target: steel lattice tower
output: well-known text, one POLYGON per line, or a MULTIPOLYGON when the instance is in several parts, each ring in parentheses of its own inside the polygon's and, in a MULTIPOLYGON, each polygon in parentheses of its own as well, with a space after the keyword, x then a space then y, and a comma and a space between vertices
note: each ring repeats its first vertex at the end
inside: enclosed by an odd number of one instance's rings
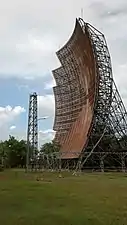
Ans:
POLYGON ((36 161, 38 146, 38 116, 37 99, 37 93, 35 92, 31 94, 30 93, 29 102, 29 107, 28 118, 28 122, 27 139, 27 147, 28 145, 27 154, 27 170, 30 163, 31 164, 34 166, 36 165, 36 161))
POLYGON ((112 72, 111 58, 104 34, 88 23, 85 22, 80 18, 76 20, 74 31, 65 45, 60 49, 56 53, 61 65, 62 66, 52 71, 57 85, 53 88, 55 99, 55 115, 54 126, 53 128, 56 132, 54 141, 61 146, 60 152, 62 161, 73 164, 77 163, 76 168, 84 168, 88 165, 99 165, 103 169, 103 163, 106 162, 106 166, 112 166, 117 161, 121 162, 124 168, 125 160, 127 166, 127 112, 114 80, 112 72))

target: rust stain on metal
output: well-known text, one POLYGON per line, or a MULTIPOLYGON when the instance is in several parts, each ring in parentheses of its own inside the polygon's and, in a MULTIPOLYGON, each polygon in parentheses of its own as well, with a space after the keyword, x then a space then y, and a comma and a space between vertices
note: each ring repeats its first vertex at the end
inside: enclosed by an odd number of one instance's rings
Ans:
POLYGON ((70 39, 65 46, 56 53, 61 63, 61 67, 53 71, 53 75, 56 81, 56 87, 53 88, 54 92, 55 100, 55 112, 54 129, 56 132, 55 141, 61 145, 61 152, 63 152, 62 158, 68 159, 73 158, 79 157, 80 153, 87 142, 88 134, 91 124, 93 116, 93 112, 95 95, 95 84, 96 78, 95 63, 92 47, 87 29, 83 30, 82 29, 78 21, 76 21, 75 29, 70 39), (74 156, 73 152, 78 153, 74 156))

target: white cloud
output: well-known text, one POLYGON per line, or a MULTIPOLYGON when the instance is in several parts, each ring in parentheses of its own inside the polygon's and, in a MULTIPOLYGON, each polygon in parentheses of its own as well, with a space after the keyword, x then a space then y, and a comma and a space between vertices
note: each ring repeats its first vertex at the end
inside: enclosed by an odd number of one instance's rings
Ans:
POLYGON ((10 128, 10 130, 12 130, 16 129, 16 126, 14 125, 13 124, 10 128))
MULTIPOLYGON (((45 130, 39 130, 38 135, 38 146, 40 149, 40 146, 47 142, 50 142, 55 136, 55 131, 52 130, 52 129, 49 129, 45 130)), ((27 139, 27 135, 25 131, 23 130, 22 132, 20 129, 20 131, 16 129, 17 130, 13 130, 11 134, 12 135, 16 137, 16 139, 21 140, 23 140, 21 139, 25 140, 27 139)))
POLYGON ((54 117, 54 112, 55 114, 54 110, 55 106, 54 105, 54 96, 52 95, 46 95, 44 96, 38 96, 38 100, 39 114, 39 118, 42 117, 46 117, 44 116, 49 117, 51 118, 54 117))
POLYGON ((127 16, 126 12, 127 8, 127 4, 126 0, 117 1, 89 0, 78 0, 80 1, 66 0, 62 1, 56 0, 52 2, 48 0, 10 0, 1 1, 0 14, 0 76, 8 77, 9 76, 13 76, 31 79, 38 76, 43 76, 49 72, 59 64, 54 52, 67 41, 71 34, 74 26, 75 18, 81 16, 81 7, 84 11, 84 19, 103 31, 107 38, 113 58, 113 64, 117 71, 118 66, 124 62, 127 57, 127 49, 126 45, 127 31, 125 25, 127 21, 127 16))
MULTIPOLYGON (((38 135, 38 146, 40 149, 40 146, 47 142, 50 142, 55 136, 55 131, 52 130, 52 129, 49 129, 45 130, 39 130, 38 135)), ((12 130, 12 132, 10 134, 14 136, 15 136, 16 139, 20 140, 24 139, 22 140, 26 140, 27 136, 26 131, 22 130, 23 131, 19 130, 15 129, 16 130, 12 130)))
POLYGON ((39 131, 42 132, 44 134, 54 134, 56 132, 54 130, 50 129, 43 131, 39 131))
POLYGON ((51 89, 56 85, 55 80, 51 80, 47 83, 45 83, 44 89, 46 90, 50 90, 51 89))
MULTIPOLYGON (((39 114, 39 118, 43 118, 42 117, 46 118, 46 122, 47 124, 50 119, 50 122, 51 123, 52 120, 52 124, 53 123, 55 111, 54 100, 54 96, 52 95, 47 95, 43 96, 38 96, 38 100, 39 114)), ((49 142, 54 138, 55 134, 55 133, 52 129, 48 129, 46 130, 40 130, 39 133, 39 147, 44 144, 44 143, 49 142)), ((51 126, 52 128, 52 125, 50 124, 51 126)))
POLYGON ((21 113, 25 112, 25 109, 20 106, 17 106, 13 108, 12 107, 8 105, 9 106, 4 107, 0 107, 0 127, 4 125, 6 123, 13 121, 15 117, 19 116, 21 113))
MULTIPOLYGON (((22 130, 21 129, 20 127, 17 129, 16 125, 11 125, 10 127, 10 123, 13 124, 11 123, 15 122, 16 118, 20 117, 20 115, 26 111, 23 107, 19 106, 11 107, 12 106, 8 106, 4 107, 0 107, 0 139, 3 140, 9 137, 7 136, 10 134, 14 136, 18 139, 25 139, 25 141, 27 136, 26 133, 26 129, 22 130)), ((53 121, 54 117, 54 99, 53 95, 47 95, 43 96, 38 96, 38 102, 39 114, 39 118, 43 118, 47 120, 49 119, 53 121)), ((39 132, 39 146, 46 142, 47 142, 53 139, 54 135, 54 131, 51 129, 48 130, 44 130, 39 132)))
MULTIPOLYGON (((113 69, 115 79, 124 99, 125 103, 127 103, 127 80, 126 76, 127 70, 127 66, 126 62, 127 56, 127 29, 126 25, 127 21, 127 4, 126 0, 113 1, 107 0, 108 1, 100 0, 81 0, 77 1, 71 0, 67 0, 61 1, 57 0, 51 1, 47 0, 10 0, 1 1, 0 14, 0 77, 12 77, 14 76, 31 80, 39 76, 42 77, 51 72, 51 70, 57 67, 59 64, 54 52, 64 45, 70 36, 74 28, 75 18, 81 16, 81 8, 83 8, 84 20, 90 23, 105 34, 109 48, 112 57, 113 69)), ((39 108, 39 117, 47 116, 54 117, 54 99, 53 95, 47 95, 43 96, 38 96, 39 108)), ((0 108, 0 127, 2 127, 1 131, 7 127, 9 122, 13 122, 17 115, 18 117, 23 109, 24 108, 12 108, 9 106, 4 108, 0 108)), ((45 84, 45 90, 49 89, 55 84, 51 82, 45 84)), ((20 88, 22 88, 29 89, 29 87, 25 86, 20 88)), ((23 132, 18 136, 24 136, 23 132)))
POLYGON ((9 127, 11 126, 8 125, 13 122, 18 117, 23 113, 25 112, 25 109, 23 107, 19 106, 11 107, 12 106, 8 106, 4 107, 0 107, 0 139, 3 140, 1 139, 6 139, 8 136, 10 128, 12 130, 13 128, 14 130, 14 126, 9 127))
POLYGON ((55 131, 51 130, 53 129, 50 129, 46 130, 40 130, 39 133, 39 147, 44 144, 44 143, 49 142, 52 140, 53 140, 53 139, 55 136, 55 131))

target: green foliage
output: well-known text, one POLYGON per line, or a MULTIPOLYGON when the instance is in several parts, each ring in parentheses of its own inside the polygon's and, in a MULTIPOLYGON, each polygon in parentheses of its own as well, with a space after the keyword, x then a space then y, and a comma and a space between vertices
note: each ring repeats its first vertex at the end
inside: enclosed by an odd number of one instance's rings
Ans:
POLYGON ((41 154, 42 153, 46 154, 50 154, 55 152, 59 152, 60 150, 60 146, 53 141, 52 142, 46 143, 45 144, 41 146, 40 153, 41 154))
POLYGON ((8 138, 10 139, 0 143, 0 164, 1 164, 5 167, 24 167, 26 162, 26 158, 27 146, 25 141, 23 140, 19 141, 14 138, 16 137, 11 136, 8 138))
MULTIPOLYGON (((25 167, 26 163, 27 144, 25 140, 22 140, 20 141, 15 138, 16 137, 10 136, 9 135, 9 139, 5 141, 0 143, 0 166, 1 164, 0 172, 4 166, 4 168, 8 168, 21 167, 21 168, 25 167)), ((41 159, 41 155, 44 153, 46 154, 50 154, 54 152, 59 152, 60 148, 60 146, 56 144, 52 141, 53 142, 46 143, 42 146, 40 152, 37 151, 37 155, 39 155, 41 159)), ((31 147, 29 150, 31 156, 32 149, 31 147)))

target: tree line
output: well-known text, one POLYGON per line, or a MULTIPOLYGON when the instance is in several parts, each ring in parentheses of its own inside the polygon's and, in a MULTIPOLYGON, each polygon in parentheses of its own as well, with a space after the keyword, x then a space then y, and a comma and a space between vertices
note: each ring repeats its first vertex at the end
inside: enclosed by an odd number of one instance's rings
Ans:
MULTIPOLYGON (((9 139, 4 141, 1 141, 0 144, 0 165, 3 167, 8 168, 12 168, 19 167, 24 168, 26 165, 27 146, 27 142, 24 140, 18 140, 14 137, 13 136, 9 136, 9 139)), ((60 148, 59 146, 54 143, 54 141, 51 141, 51 142, 43 144, 38 152, 38 157, 41 157, 43 153, 44 154, 50 154, 54 152, 58 152, 60 148)), ((32 146, 30 150, 32 153, 32 146)))

